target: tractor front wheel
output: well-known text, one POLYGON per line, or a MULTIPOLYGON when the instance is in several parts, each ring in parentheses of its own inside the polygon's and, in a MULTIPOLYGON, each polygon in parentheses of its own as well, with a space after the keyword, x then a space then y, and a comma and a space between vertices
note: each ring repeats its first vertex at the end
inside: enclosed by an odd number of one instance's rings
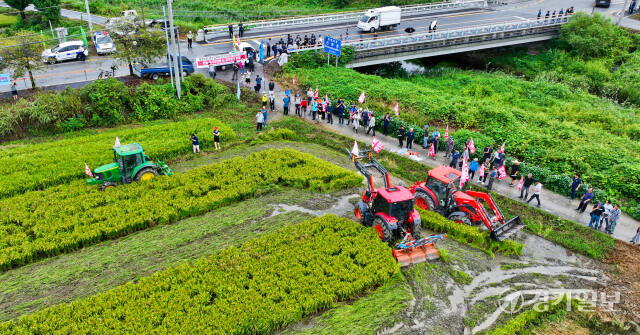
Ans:
POLYGON ((472 224, 471 220, 466 216, 464 215, 457 214, 453 214, 448 217, 449 221, 450 220, 458 223, 467 225, 471 226, 472 224))
POLYGON ((148 167, 141 170, 136 174, 135 179, 137 181, 146 181, 150 180, 154 178, 158 175, 158 173, 155 168, 148 167))
POLYGON ((387 224, 379 217, 375 217, 373 225, 379 233, 381 238, 384 242, 386 242, 391 246, 393 246, 394 238, 393 233, 389 228, 387 224))
POLYGON ((435 203, 431 196, 430 195, 426 193, 421 191, 417 191, 414 196, 416 200, 416 205, 420 208, 424 210, 434 210, 435 208, 435 203))
POLYGON ((100 190, 103 191, 111 190, 117 186, 118 184, 114 182, 106 182, 100 185, 100 190))

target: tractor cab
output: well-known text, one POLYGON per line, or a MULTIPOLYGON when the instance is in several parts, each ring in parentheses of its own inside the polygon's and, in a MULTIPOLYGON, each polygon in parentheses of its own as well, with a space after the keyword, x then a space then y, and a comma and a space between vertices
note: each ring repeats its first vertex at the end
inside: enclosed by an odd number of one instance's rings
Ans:
POLYGON ((88 179, 87 182, 90 186, 100 184, 102 190, 116 186, 120 183, 124 184, 128 184, 134 181, 141 181, 149 180, 160 174, 170 175, 174 172, 163 162, 153 162, 144 152, 143 148, 137 143, 131 143, 113 148, 114 155, 112 163, 101 166, 93 170, 94 178, 88 179))
POLYGON ((438 203, 443 207, 448 207, 451 203, 455 194, 459 192, 456 185, 459 181, 461 174, 461 172, 453 168, 443 165, 428 171, 428 177, 425 182, 425 186, 432 191, 438 203))
POLYGON ((403 186, 396 186, 377 190, 375 198, 373 201, 373 212, 377 214, 383 214, 391 218, 396 218, 399 220, 407 220, 412 212, 414 211, 414 198, 412 193, 403 186))

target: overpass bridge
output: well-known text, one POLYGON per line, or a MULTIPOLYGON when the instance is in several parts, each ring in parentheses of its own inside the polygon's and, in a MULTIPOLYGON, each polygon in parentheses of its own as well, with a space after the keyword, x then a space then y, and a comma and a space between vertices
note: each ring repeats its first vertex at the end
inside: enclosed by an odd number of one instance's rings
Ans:
MULTIPOLYGON (((348 41, 343 41, 342 46, 352 46, 355 52, 354 57, 346 66, 350 68, 354 68, 392 62, 486 49, 548 40, 556 37, 562 25, 568 23, 570 16, 564 16, 551 19, 534 19, 475 26, 432 32, 418 32, 401 34, 389 37, 360 39, 348 41)), ((313 47, 304 50, 321 50, 323 47, 313 47)))

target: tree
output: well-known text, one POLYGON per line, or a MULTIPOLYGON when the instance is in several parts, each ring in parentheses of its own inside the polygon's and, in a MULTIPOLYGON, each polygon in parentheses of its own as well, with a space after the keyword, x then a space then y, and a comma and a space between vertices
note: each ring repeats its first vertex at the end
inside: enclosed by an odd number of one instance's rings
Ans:
POLYGON ((165 37, 162 31, 158 30, 148 30, 138 27, 134 24, 128 24, 124 23, 114 28, 110 33, 113 40, 116 46, 116 50, 114 58, 123 63, 128 64, 131 76, 133 73, 133 63, 149 63, 154 61, 161 56, 166 55, 165 37))
POLYGON ((14 79, 23 76, 27 71, 33 88, 36 88, 36 83, 33 74, 33 72, 44 67, 44 64, 41 59, 42 42, 41 42, 36 34, 24 32, 21 32, 15 35, 18 44, 4 47, 0 49, 0 69, 8 68, 12 70, 14 79))
POLYGON ((25 8, 31 3, 31 0, 5 0, 5 3, 9 5, 10 7, 20 11, 20 13, 22 20, 26 20, 26 16, 24 12, 25 8))
POLYGON ((48 19, 53 24, 58 23, 61 17, 60 10, 60 0, 33 0, 33 3, 43 17, 45 24, 48 19))

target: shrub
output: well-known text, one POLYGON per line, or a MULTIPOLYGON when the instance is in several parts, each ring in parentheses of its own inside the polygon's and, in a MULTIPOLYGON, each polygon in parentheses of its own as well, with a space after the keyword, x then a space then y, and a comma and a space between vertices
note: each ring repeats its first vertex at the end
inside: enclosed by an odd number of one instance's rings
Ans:
POLYGON ((113 239, 154 225, 170 223, 251 197, 258 191, 272 184, 321 191, 331 191, 348 186, 357 186, 363 181, 361 176, 310 155, 287 149, 254 153, 244 158, 236 158, 167 177, 159 177, 151 181, 135 183, 103 192, 80 181, 28 193, 0 200, 0 232, 0 270, 29 263, 35 260, 78 249, 104 240, 113 239))
POLYGON ((91 126, 105 126, 119 124, 123 122, 129 108, 129 100, 132 93, 123 83, 113 77, 106 80, 97 80, 81 89, 79 93, 83 101, 86 105, 86 113, 88 121, 96 122, 97 124, 92 123, 91 126))
POLYGON ((606 55, 614 59, 620 59, 627 55, 634 42, 630 33, 618 27, 608 18, 599 13, 595 13, 591 16, 583 12, 579 12, 571 17, 570 22, 562 27, 560 33, 560 39, 568 44, 571 49, 579 56, 585 59, 596 58, 606 55))
POLYGON ((238 247, 232 247, 212 256, 171 268, 141 279, 135 283, 131 282, 104 293, 43 310, 16 320, 0 324, 0 333, 65 333, 70 331, 81 333, 183 333, 186 329, 194 333, 225 334, 270 334, 307 316, 334 306, 337 302, 354 298, 366 290, 382 284, 398 272, 399 268, 387 246, 379 241, 375 231, 334 215, 328 215, 291 226, 248 242, 238 247))

